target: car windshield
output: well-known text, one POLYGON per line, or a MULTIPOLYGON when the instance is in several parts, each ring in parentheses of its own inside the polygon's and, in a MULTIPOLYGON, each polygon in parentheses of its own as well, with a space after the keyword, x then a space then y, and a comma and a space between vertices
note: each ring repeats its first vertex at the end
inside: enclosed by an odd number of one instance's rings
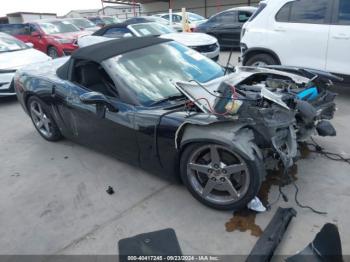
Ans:
POLYGON ((167 26, 161 24, 155 23, 144 23, 142 24, 138 24, 130 25, 129 27, 135 31, 136 31, 139 36, 155 36, 165 34, 172 33, 175 31, 174 30, 167 26))
POLYGON ((195 80, 199 82, 204 83, 224 75, 224 71, 221 66, 197 52, 182 45, 176 42, 172 41, 132 51, 106 60, 106 66, 115 73, 115 77, 128 89, 130 89, 142 106, 149 106, 156 102, 168 97, 182 95, 171 82, 195 80))
POLYGON ((205 20, 205 18, 199 15, 192 13, 187 13, 189 21, 196 21, 205 20))
POLYGON ((102 17, 101 19, 107 24, 119 23, 119 20, 117 18, 113 17, 102 17))
POLYGON ((80 31, 80 29, 71 23, 67 21, 53 21, 49 22, 40 22, 39 25, 43 31, 47 34, 51 34, 64 33, 76 32, 80 31))
POLYGON ((95 27, 95 24, 90 21, 86 19, 73 19, 68 21, 70 22, 74 25, 80 28, 88 28, 95 27))
POLYGON ((0 36, 0 53, 17 51, 29 48, 27 45, 20 41, 14 38, 10 37, 4 37, 0 36))

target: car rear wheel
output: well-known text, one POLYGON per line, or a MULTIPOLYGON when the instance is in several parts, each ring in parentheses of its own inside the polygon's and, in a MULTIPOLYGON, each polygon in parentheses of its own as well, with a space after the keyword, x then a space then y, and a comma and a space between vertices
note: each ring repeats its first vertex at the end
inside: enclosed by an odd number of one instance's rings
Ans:
POLYGON ((53 59, 58 58, 59 56, 57 48, 53 47, 49 47, 47 52, 48 56, 49 56, 53 59))
POLYGON ((241 155, 229 148, 218 144, 192 144, 186 148, 181 158, 181 178, 188 189, 195 198, 204 204, 210 207, 221 210, 236 210, 245 206, 257 195, 261 185, 261 174, 262 172, 260 162, 257 157, 255 162, 247 160, 241 155))
POLYGON ((33 96, 29 98, 28 103, 28 107, 31 119, 36 129, 43 138, 49 141, 56 141, 61 140, 62 136, 59 129, 49 111, 46 107, 46 105, 38 98, 33 96))
POLYGON ((245 64, 247 66, 257 66, 255 67, 270 65, 277 65, 278 63, 275 58, 268 54, 256 54, 249 58, 245 64))

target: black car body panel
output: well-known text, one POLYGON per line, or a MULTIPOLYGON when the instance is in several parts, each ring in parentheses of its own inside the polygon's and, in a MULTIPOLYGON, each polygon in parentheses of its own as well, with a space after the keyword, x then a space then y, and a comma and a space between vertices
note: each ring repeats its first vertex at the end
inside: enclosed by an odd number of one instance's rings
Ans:
POLYGON ((224 11, 212 16, 205 22, 199 25, 195 29, 195 31, 209 34, 215 36, 218 40, 221 47, 228 48, 239 48, 240 44, 241 32, 243 24, 248 20, 251 15, 255 12, 256 8, 252 7, 241 7, 237 8, 234 8, 224 11))

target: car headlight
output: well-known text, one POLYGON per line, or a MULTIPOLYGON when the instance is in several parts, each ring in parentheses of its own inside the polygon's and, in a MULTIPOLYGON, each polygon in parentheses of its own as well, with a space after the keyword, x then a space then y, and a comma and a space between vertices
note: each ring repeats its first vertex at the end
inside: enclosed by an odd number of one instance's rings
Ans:
POLYGON ((74 40, 70 39, 57 39, 55 40, 62 44, 66 44, 73 43, 74 40))

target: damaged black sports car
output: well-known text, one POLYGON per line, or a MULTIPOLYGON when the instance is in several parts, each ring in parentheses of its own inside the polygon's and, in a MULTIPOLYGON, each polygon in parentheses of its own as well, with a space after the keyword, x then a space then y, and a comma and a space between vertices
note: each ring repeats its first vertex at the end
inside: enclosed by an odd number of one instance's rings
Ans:
POLYGON ((265 176, 266 168, 282 163, 288 169, 297 158, 297 142, 304 140, 316 132, 323 136, 336 134, 329 121, 335 112, 334 93, 327 91, 336 77, 327 73, 303 69, 282 67, 264 68, 239 67, 235 68, 224 68, 193 50, 173 41, 154 37, 145 38, 112 40, 83 48, 77 51, 69 58, 63 58, 19 70, 15 77, 15 87, 19 101, 31 118, 36 129, 43 138, 50 141, 56 141, 64 137, 106 153, 155 173, 170 177, 180 177, 193 196, 206 205, 219 209, 236 209, 244 206, 255 197, 265 176))

